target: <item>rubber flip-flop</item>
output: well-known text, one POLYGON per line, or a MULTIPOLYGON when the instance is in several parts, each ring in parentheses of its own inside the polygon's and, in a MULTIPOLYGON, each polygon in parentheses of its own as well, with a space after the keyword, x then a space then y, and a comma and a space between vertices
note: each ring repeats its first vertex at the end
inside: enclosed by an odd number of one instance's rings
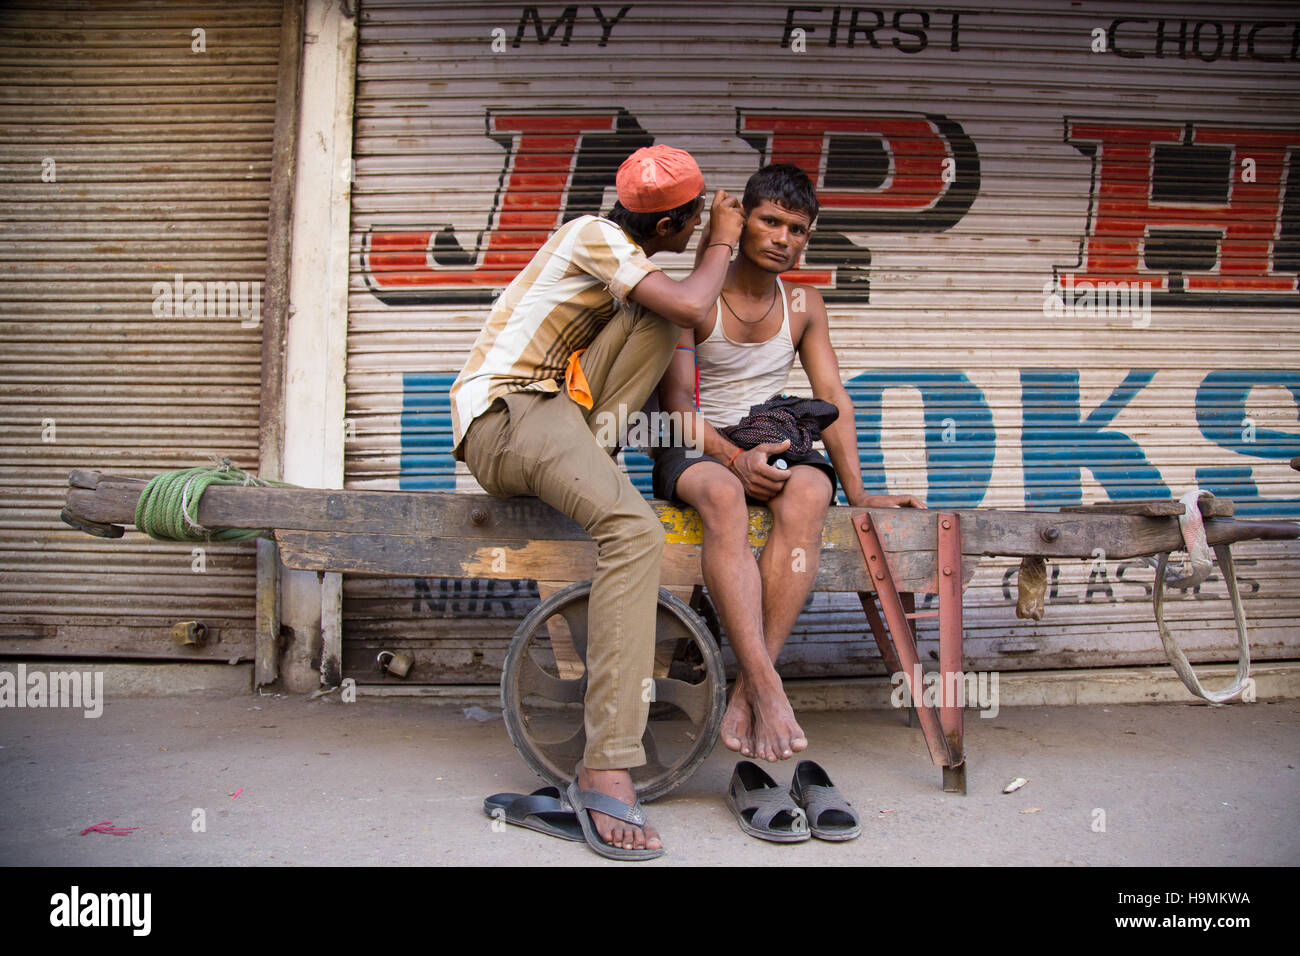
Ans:
POLYGON ((646 822, 645 813, 639 801, 630 806, 615 798, 592 790, 584 790, 579 787, 576 772, 567 792, 567 796, 576 813, 585 841, 594 852, 606 858, 627 861, 641 861, 654 859, 663 855, 665 849, 630 849, 613 846, 602 840, 590 816, 590 811, 599 812, 643 828, 646 822))
POLYGON ((554 785, 538 789, 531 794, 503 793, 491 795, 484 800, 483 811, 494 819, 503 819, 508 823, 571 842, 584 842, 584 837, 576 816, 560 799, 560 791, 554 785))
POLYGON ((796 767, 789 794, 806 814, 813 837, 826 841, 839 842, 852 840, 861 834, 860 818, 849 802, 836 789, 825 770, 812 760, 803 760, 796 767))
POLYGON ((757 838, 774 842, 791 843, 807 841, 811 836, 806 815, 792 798, 790 792, 778 786, 770 776, 752 761, 739 761, 735 768, 728 788, 728 804, 742 830, 746 833, 757 838))

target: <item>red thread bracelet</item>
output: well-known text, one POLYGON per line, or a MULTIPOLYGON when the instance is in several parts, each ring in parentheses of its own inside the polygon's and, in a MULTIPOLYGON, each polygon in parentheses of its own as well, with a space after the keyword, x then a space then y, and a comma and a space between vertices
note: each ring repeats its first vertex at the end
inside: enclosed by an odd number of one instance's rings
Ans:
POLYGON ((737 448, 736 452, 732 455, 730 460, 728 462, 727 466, 730 470, 736 458, 744 449, 737 448))

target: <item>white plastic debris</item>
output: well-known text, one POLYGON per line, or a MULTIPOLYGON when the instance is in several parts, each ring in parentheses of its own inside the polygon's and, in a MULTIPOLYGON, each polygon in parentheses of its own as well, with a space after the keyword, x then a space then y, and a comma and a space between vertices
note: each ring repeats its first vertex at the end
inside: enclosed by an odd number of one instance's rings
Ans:
POLYGON ((1017 777, 1006 786, 1002 792, 1005 794, 1009 794, 1021 788, 1027 784, 1027 779, 1022 777, 1017 777))

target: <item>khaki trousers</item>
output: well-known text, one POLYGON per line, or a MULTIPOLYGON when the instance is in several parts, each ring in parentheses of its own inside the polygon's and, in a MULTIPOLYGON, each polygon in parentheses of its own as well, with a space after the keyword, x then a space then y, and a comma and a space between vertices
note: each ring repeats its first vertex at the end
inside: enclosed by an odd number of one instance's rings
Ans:
POLYGON ((584 764, 591 769, 628 769, 646 762, 642 741, 650 705, 643 685, 652 677, 657 600, 664 531, 652 509, 595 436, 614 432, 601 424, 612 414, 621 422, 640 409, 666 370, 681 330, 659 317, 640 310, 634 319, 626 309, 608 323, 579 360, 595 403, 590 412, 561 393, 517 392, 504 396, 470 424, 463 446, 464 461, 485 491, 497 496, 534 495, 580 523, 599 547, 589 600, 584 764))

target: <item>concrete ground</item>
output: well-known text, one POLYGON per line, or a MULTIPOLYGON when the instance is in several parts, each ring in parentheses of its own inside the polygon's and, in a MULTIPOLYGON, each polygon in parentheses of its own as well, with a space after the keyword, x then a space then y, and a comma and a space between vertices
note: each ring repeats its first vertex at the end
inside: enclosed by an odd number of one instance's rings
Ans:
MULTIPOLYGON (((480 807, 485 794, 531 790, 541 784, 514 752, 499 716, 482 722, 465 715, 463 706, 416 698, 317 698, 208 693, 176 697, 110 697, 97 720, 70 709, 0 709, 0 865, 478 865, 518 864, 613 865, 584 848, 513 827, 497 833, 480 807), (136 830, 127 837, 78 832, 105 819, 136 830)), ((969 795, 944 795, 918 729, 908 728, 897 710, 802 713, 816 758, 863 815, 864 834, 849 844, 770 845, 740 833, 723 795, 736 757, 719 746, 689 781, 647 808, 669 851, 656 865, 866 864, 1127 866, 1300 864, 1300 700, 1286 699, 1220 707, 1176 703, 1004 707, 994 720, 966 715, 969 795), (1000 792, 1016 776, 1029 782, 1010 796, 1000 792)), ((790 761, 771 769, 778 782, 787 782, 794 766, 790 761)))

